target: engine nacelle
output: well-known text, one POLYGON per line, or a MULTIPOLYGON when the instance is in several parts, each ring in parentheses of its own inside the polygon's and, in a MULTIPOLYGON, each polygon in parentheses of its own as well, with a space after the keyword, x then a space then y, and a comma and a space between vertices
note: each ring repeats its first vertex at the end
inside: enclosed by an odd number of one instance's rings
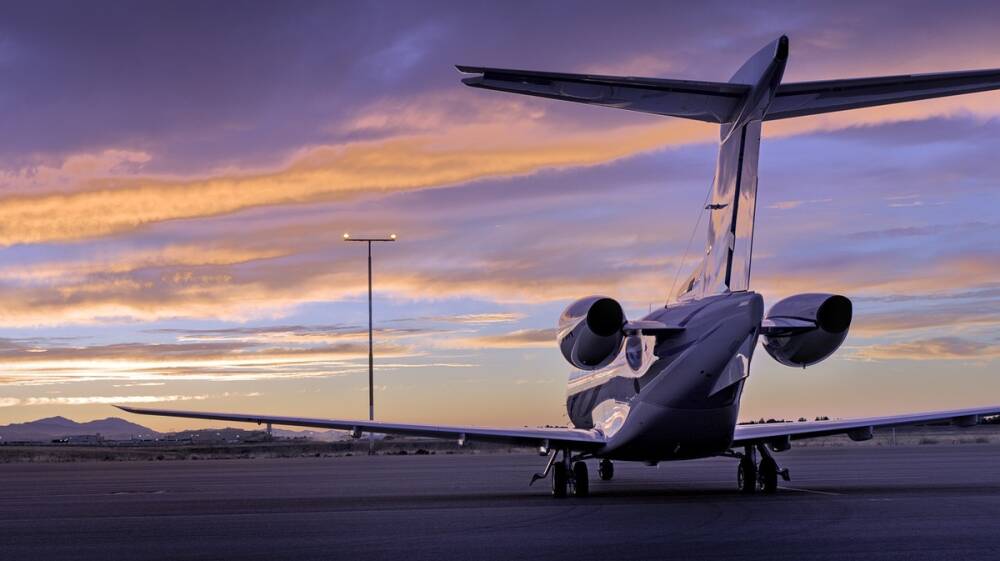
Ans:
POLYGON ((591 296, 577 301, 568 306, 561 315, 558 326, 558 342, 563 356, 574 366, 582 370, 597 370, 611 363, 620 353, 625 336, 623 329, 626 319, 621 305, 613 299, 601 296, 591 296))
POLYGON ((852 302, 844 296, 825 294, 799 294, 781 300, 769 309, 765 318, 770 328, 762 329, 764 349, 776 360, 787 366, 804 367, 818 363, 833 354, 846 339, 852 318, 852 302))

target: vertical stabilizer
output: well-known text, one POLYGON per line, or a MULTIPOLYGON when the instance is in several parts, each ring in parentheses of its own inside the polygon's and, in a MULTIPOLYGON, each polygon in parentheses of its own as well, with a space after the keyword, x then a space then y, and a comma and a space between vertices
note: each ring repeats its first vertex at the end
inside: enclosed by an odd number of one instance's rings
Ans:
POLYGON ((749 86, 749 91, 741 104, 720 127, 720 144, 717 165, 709 203, 706 208, 710 213, 706 250, 702 262, 682 286, 677 299, 689 299, 732 291, 748 290, 749 284, 756 197, 758 156, 762 121, 783 73, 788 51, 787 37, 782 37, 765 47, 747 61, 729 82, 749 86))

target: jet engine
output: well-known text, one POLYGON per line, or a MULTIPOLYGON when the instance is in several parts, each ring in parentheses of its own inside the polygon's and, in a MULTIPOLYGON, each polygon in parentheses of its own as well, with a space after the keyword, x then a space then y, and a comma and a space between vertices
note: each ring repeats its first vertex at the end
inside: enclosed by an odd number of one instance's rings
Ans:
POLYGON ((611 363, 620 353, 625 336, 623 326, 627 323, 621 304, 611 298, 600 296, 592 296, 578 300, 567 307, 561 315, 558 326, 558 342, 563 356, 574 366, 582 370, 597 370, 611 363))
POLYGON ((762 324, 761 333, 765 350, 777 361, 787 366, 804 367, 820 362, 835 352, 846 338, 852 318, 852 302, 844 296, 825 294, 799 294, 781 300, 769 309, 762 324))

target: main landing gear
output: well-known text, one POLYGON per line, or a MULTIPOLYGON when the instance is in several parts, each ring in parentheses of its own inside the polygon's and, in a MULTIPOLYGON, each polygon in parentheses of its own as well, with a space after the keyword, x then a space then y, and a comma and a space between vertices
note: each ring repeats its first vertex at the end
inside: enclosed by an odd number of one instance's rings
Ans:
POLYGON ((589 495, 589 483, 588 466, 584 461, 573 458, 570 451, 566 450, 561 453, 561 458, 557 458, 560 452, 553 450, 550 455, 549 460, 543 472, 533 475, 530 485, 539 479, 543 479, 551 473, 552 496, 558 498, 563 498, 570 494, 577 497, 585 497, 589 495))
POLYGON ((774 493, 777 489, 779 476, 786 481, 790 481, 789 469, 781 469, 765 444, 746 446, 743 454, 739 455, 739 463, 737 477, 738 488, 742 493, 751 494, 761 491, 768 494, 774 493), (759 464, 757 460, 757 454, 759 450, 761 457, 759 464))

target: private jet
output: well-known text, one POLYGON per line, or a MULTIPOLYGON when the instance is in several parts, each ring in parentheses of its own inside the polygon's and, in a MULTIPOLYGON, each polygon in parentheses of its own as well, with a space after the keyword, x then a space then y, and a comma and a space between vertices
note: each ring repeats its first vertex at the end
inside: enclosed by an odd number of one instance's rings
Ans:
POLYGON ((852 302, 843 295, 819 293, 796 294, 774 303, 766 312, 762 297, 750 289, 750 281, 761 127, 767 121, 983 91, 1000 88, 1000 69, 792 83, 781 82, 789 53, 789 39, 783 35, 750 57, 727 83, 558 73, 466 66, 457 66, 468 86, 720 124, 718 160, 710 195, 707 244, 702 259, 669 303, 638 320, 628 320, 619 301, 605 296, 590 296, 571 303, 559 317, 556 344, 573 369, 568 382, 566 405, 570 428, 498 428, 432 425, 120 407, 136 414, 346 430, 356 437, 365 432, 506 443, 536 447, 549 458, 543 470, 530 479, 550 478, 553 497, 586 496, 590 490, 587 461, 596 462, 600 480, 613 479, 615 461, 660 462, 724 456, 737 460, 737 488, 744 493, 775 493, 779 478, 789 480, 789 471, 780 467, 773 453, 789 450, 793 441, 841 434, 855 441, 871 439, 876 428, 943 422, 969 427, 1000 413, 1000 406, 813 422, 737 424, 740 403, 758 340, 771 357, 784 365, 803 369, 830 357, 846 339, 852 320, 852 302))

